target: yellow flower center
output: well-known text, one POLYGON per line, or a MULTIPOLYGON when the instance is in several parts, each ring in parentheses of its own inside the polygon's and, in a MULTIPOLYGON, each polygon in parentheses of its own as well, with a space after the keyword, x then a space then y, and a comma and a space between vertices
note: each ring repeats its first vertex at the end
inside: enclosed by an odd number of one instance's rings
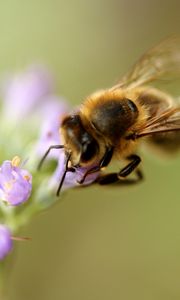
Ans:
POLYGON ((10 181, 5 183, 4 185, 6 189, 6 190, 10 191, 12 188, 13 184, 15 181, 16 180, 12 180, 10 181))
POLYGON ((12 160, 11 162, 12 166, 17 167, 19 166, 21 160, 19 156, 15 156, 12 160))
POLYGON ((22 177, 24 178, 24 179, 29 182, 30 180, 30 176, 26 175, 22 177))

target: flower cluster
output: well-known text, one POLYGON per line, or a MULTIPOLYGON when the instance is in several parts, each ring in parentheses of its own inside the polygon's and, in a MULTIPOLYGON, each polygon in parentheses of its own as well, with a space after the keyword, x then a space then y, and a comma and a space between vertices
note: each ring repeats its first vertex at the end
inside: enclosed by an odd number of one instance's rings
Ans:
MULTIPOLYGON (((4 126, 0 130, 1 141, 0 190, 0 260, 4 259, 7 254, 12 250, 12 236, 17 233, 20 228, 31 219, 32 215, 52 205, 57 199, 55 193, 65 169, 65 155, 63 150, 52 150, 47 159, 49 167, 40 172, 37 172, 37 165, 41 158, 49 147, 53 145, 61 144, 61 137, 59 131, 63 117, 71 111, 66 101, 56 95, 54 91, 52 76, 42 67, 38 66, 34 66, 29 68, 24 72, 6 77, 2 82, 0 91, 2 101, 0 115, 4 126), (55 170, 53 171, 54 162, 56 162, 55 170), (22 157, 22 163, 17 155, 22 157)), ((75 172, 66 174, 63 189, 74 187, 78 185, 77 181, 81 179, 87 170, 86 168, 78 168, 75 172)), ((88 175, 84 183, 87 185, 95 181, 99 173, 88 175)))
POLYGON ((16 206, 26 201, 29 197, 31 193, 32 185, 32 177, 28 171, 20 168, 19 165, 20 161, 19 157, 15 157, 10 161, 4 161, 1 167, 0 168, 0 199, 10 205, 16 206))

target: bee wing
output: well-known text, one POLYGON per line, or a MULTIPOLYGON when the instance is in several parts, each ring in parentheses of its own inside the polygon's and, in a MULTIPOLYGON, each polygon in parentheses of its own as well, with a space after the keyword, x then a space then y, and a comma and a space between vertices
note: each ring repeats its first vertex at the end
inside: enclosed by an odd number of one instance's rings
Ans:
POLYGON ((152 118, 147 122, 145 126, 141 128, 136 132, 134 133, 134 137, 137 138, 139 138, 150 135, 153 135, 157 133, 162 133, 176 131, 180 131, 180 107, 176 107, 178 108, 171 108, 152 118))
POLYGON ((164 40, 159 44, 148 51, 137 61, 133 67, 122 79, 119 83, 112 88, 112 90, 120 88, 124 88, 131 89, 162 78, 167 76, 171 78, 176 75, 180 74, 180 36, 174 36, 165 40, 164 40))

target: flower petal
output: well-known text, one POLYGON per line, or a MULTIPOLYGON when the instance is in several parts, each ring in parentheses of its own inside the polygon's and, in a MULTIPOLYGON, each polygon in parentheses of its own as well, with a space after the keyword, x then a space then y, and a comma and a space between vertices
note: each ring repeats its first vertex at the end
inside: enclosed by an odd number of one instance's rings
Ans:
POLYGON ((7 254, 11 251, 13 244, 11 238, 11 234, 9 228, 4 225, 0 225, 0 260, 3 260, 7 254))
POLYGON ((12 121, 18 121, 23 118, 33 110, 45 98, 48 94, 52 93, 53 88, 52 79, 48 71, 44 67, 40 66, 33 66, 23 72, 10 77, 6 82, 2 91, 2 97, 4 101, 3 105, 4 113, 5 117, 12 121))
POLYGON ((30 196, 32 188, 32 177, 30 173, 26 170, 22 169, 21 168, 17 166, 13 166, 11 162, 9 161, 5 161, 0 169, 0 198, 4 201, 11 205, 18 205, 26 201, 30 196))

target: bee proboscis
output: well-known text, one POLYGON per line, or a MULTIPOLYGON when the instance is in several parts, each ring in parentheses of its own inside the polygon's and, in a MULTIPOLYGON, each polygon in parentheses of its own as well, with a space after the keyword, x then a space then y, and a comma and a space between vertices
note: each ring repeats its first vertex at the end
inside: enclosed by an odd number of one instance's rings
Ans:
POLYGON ((153 144, 167 151, 173 151, 180 148, 180 103, 174 98, 166 93, 148 85, 150 83, 166 77, 171 77, 180 73, 180 37, 172 37, 165 40, 145 53, 137 62, 131 70, 114 86, 104 90, 100 90, 87 97, 78 111, 74 112, 63 119, 60 130, 63 140, 63 145, 52 145, 45 154, 40 163, 41 165, 51 149, 56 148, 63 148, 66 155, 66 163, 65 170, 57 191, 58 196, 68 170, 72 171, 80 167, 87 167, 87 171, 79 183, 82 184, 88 175, 101 170, 109 164, 113 158, 120 160, 128 160, 127 165, 117 173, 101 174, 97 180, 101 184, 108 184, 120 181, 135 171, 138 178, 131 182, 137 182, 142 179, 142 174, 138 167, 142 159, 136 153, 140 141, 145 139, 149 141, 153 144))

